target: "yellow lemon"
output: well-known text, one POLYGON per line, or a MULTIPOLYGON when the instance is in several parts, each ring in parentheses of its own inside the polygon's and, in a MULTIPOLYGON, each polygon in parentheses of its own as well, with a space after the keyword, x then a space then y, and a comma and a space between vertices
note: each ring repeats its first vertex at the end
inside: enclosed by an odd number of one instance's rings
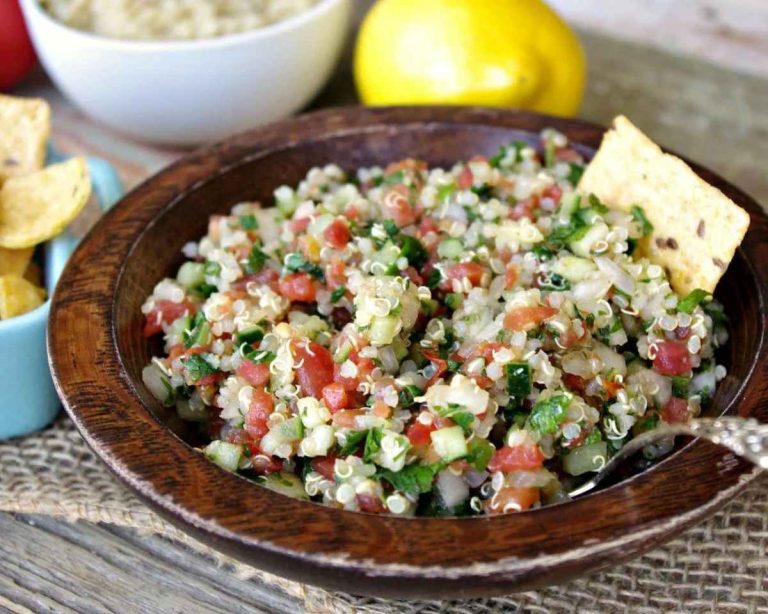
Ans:
POLYGON ((371 105, 420 104, 464 104, 521 108, 568 117, 576 113, 582 100, 586 72, 584 52, 576 36, 560 18, 542 0, 379 0, 364 20, 356 45, 354 70, 357 87, 363 103, 371 105))

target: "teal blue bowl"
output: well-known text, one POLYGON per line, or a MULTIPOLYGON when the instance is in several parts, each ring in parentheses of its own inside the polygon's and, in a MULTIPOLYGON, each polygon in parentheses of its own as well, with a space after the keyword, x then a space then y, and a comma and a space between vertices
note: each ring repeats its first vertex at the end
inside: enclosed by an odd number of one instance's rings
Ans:
MULTIPOLYGON (((0 322, 0 380, 3 385, 3 393, 0 397, 0 440, 23 435, 42 429, 55 418, 61 407, 52 382, 46 351, 46 333, 50 299, 36 309, 23 315, 0 322)), ((122 187, 115 169, 106 161, 94 158, 87 158, 94 193, 102 210, 109 209, 122 195, 122 187)), ((65 233, 44 245, 44 272, 46 289, 51 297, 59 276, 66 262, 77 243, 77 239, 65 233)), ((49 148, 48 163, 56 162, 64 158, 49 148)))

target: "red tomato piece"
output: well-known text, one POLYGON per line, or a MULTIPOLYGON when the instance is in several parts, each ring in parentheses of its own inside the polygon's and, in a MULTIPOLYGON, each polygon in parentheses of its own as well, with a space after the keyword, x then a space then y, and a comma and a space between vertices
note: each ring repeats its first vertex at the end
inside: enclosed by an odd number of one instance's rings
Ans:
POLYGON ((290 224, 290 228, 292 232, 297 234, 305 231, 309 225, 311 221, 311 217, 304 217, 300 218, 291 220, 290 224))
POLYGON ((324 457, 315 457, 310 463, 312 469, 330 481, 335 479, 334 465, 335 466, 336 457, 332 456, 328 456, 324 457))
POLYGON ((333 382, 323 387, 322 392, 322 396, 328 409, 333 413, 348 407, 349 400, 348 398, 347 391, 342 383, 333 382))
POLYGON ((361 494, 357 494, 356 498, 360 511, 377 514, 385 512, 386 510, 381 500, 377 497, 371 495, 361 494))
POLYGON ((472 187, 474 183, 474 178, 473 174, 469 165, 465 165, 460 174, 457 181, 459 188, 464 189, 468 189, 472 187))
POLYGON ((517 266, 513 264, 507 266, 505 273, 505 289, 509 289, 513 288, 517 281, 519 277, 519 270, 517 266))
POLYGON ((169 324, 181 316, 194 314, 195 308, 192 303, 185 299, 181 303, 177 303, 166 300, 160 300, 156 302, 155 306, 146 316, 146 320, 143 333, 146 338, 162 332, 162 323, 169 324))
POLYGON ((436 425, 433 423, 425 425, 418 421, 414 421, 406 430, 406 435, 413 446, 429 445, 431 442, 430 433, 436 430, 436 425))
POLYGON ((569 390, 576 392, 583 396, 587 385, 587 380, 577 375, 568 373, 564 373, 562 377, 563 382, 569 390))
POLYGON ((401 228, 409 225, 415 222, 416 218, 413 208, 405 195, 396 189, 387 193, 384 199, 384 211, 385 217, 394 221, 397 226, 401 228))
POLYGON ((517 331, 530 331, 543 321, 552 317, 558 313, 557 309, 551 307, 539 305, 521 307, 517 308, 506 314, 504 318, 504 325, 508 330, 517 331))
POLYGON ((443 359, 437 354, 433 352, 423 351, 422 355, 430 361, 436 368, 434 373, 427 383, 427 387, 428 387, 438 380, 447 369, 448 365, 447 361, 443 359))
POLYGON ((333 382, 334 372, 334 364, 331 354, 328 349, 313 342, 308 344, 296 344, 293 349, 297 363, 301 365, 296 368, 296 373, 300 389, 305 396, 312 396, 320 400, 324 387, 333 382))
POLYGON ((663 341, 657 345, 657 351, 653 361, 654 370, 663 375, 672 376, 682 375, 691 371, 691 356, 685 344, 674 341, 663 341))
POLYGON ((492 498, 487 500, 485 505, 487 513, 491 515, 504 513, 508 513, 514 511, 525 511, 529 509, 540 500, 540 489, 533 487, 526 488, 514 487, 504 487, 492 498))
POLYGON ((431 217, 426 216, 422 218, 418 227, 420 238, 427 234, 431 232, 437 233, 439 229, 435 220, 431 217))
POLYGON ((482 264, 474 262, 467 262, 453 265, 447 270, 447 275, 449 279, 457 279, 461 280, 467 278, 473 286, 479 286, 486 271, 486 269, 482 264))
POLYGON ((323 233, 325 239, 331 247, 338 249, 343 249, 349 242, 351 238, 351 234, 347 223, 341 218, 337 218, 328 226, 326 228, 323 233))
POLYGON ((306 273, 292 273, 279 280, 278 285, 278 292, 292 301, 305 302, 314 302, 316 298, 316 288, 312 277, 306 273))
POLYGON ((278 458, 265 455, 259 449, 255 450, 251 446, 252 454, 251 461, 253 471, 260 475, 266 475, 281 471, 284 465, 284 461, 278 458))
POLYGON ((250 385, 258 387, 266 385, 270 379, 269 367, 265 364, 257 364, 245 359, 238 367, 236 371, 236 374, 246 380, 250 385))
POLYGON ((204 376, 195 382, 195 385, 200 387, 207 386, 211 386, 219 382, 225 378, 225 374, 221 372, 217 372, 209 375, 204 376))
POLYGON ((543 191, 542 196, 546 198, 551 198, 555 203, 559 203, 561 199, 562 195, 562 189, 557 185, 553 185, 543 191))
POLYGON ((537 445, 518 445, 516 446, 504 446, 496 451, 488 466, 488 470, 492 472, 500 471, 506 473, 517 470, 533 470, 542 468, 545 458, 537 445))
POLYGON ((665 423, 684 423, 688 421, 688 404, 687 400, 675 397, 671 397, 670 399, 661 411, 661 416, 665 423))
POLYGON ((258 441, 268 432, 267 422, 274 409, 274 400, 271 394, 262 388, 256 388, 253 392, 248 412, 245 417, 245 429, 252 437, 258 441))

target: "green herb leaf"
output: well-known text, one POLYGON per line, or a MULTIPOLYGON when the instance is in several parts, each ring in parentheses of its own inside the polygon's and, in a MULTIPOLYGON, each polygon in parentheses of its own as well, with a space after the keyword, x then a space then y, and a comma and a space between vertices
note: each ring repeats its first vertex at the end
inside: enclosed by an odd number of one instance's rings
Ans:
POLYGON ((330 298, 331 303, 336 303, 342 298, 343 298, 346 292, 346 287, 342 285, 343 286, 339 286, 332 291, 330 298))
POLYGON ((189 349, 198 342, 204 327, 208 326, 206 318, 202 312, 198 312, 191 321, 191 331, 183 331, 182 336, 182 340, 185 348, 189 349))
POLYGON ((418 269, 428 260, 429 254, 419 240, 414 237, 407 235, 403 235, 400 240, 401 255, 407 259, 410 265, 418 269))
POLYGON ((560 394, 537 402, 532 409, 529 419, 531 426, 541 434, 550 434, 556 432, 559 426, 566 418, 568 407, 571 401, 571 397, 564 394, 560 394))
POLYGON ((632 217, 640 224, 642 231, 643 236, 647 236, 654 230, 653 226, 647 218, 643 208, 636 205, 631 207, 631 211, 632 217))
POLYGON ((475 438, 468 441, 468 453, 465 459, 476 471, 484 471, 487 467, 490 460, 495 452, 495 448, 491 443, 484 439, 475 438))
POLYGON ((392 238, 399 234, 399 228, 392 219, 388 219, 383 221, 383 226, 388 236, 392 238))
POLYGON ((680 398, 687 399, 689 394, 689 390, 690 378, 682 376, 672 376, 671 379, 673 396, 680 398))
POLYGON ((447 185, 442 185, 437 188, 437 196, 438 202, 442 202, 452 194, 456 191, 456 186, 452 184, 447 185))
POLYGON ((215 277, 219 275, 221 271, 221 267, 218 263, 211 261, 206 260, 203 271, 205 276, 210 276, 215 277))
POLYGON ((247 274, 253 274, 260 271, 269 257, 261 250, 259 245, 254 244, 250 252, 244 268, 247 274))
POLYGON ((574 163, 569 163, 570 170, 567 179, 572 186, 577 186, 581 179, 585 170, 585 166, 580 164, 574 163))
POLYGON ((427 287, 431 288, 435 288, 442 280, 442 276, 441 272, 437 269, 433 269, 430 273, 425 282, 427 287))
POLYGON ((356 451, 362 441, 368 437, 369 431, 367 430, 363 430, 361 431, 352 431, 347 434, 346 442, 344 446, 340 447, 338 457, 344 457, 348 456, 356 451))
POLYGON ((595 427, 588 434, 580 445, 583 446, 588 445, 599 442, 603 440, 602 434, 599 429, 595 427))
POLYGON ((324 279, 324 274, 323 269, 317 265, 306 261, 303 255, 297 252, 293 252, 286 255, 284 262, 285 269, 290 272, 305 272, 317 279, 324 279))
POLYGON ((363 458, 364 462, 371 462, 376 454, 381 450, 382 432, 380 428, 373 428, 368 431, 365 443, 363 458))
POLYGON ((524 397, 530 394, 532 389, 530 367, 527 362, 512 362, 505 365, 507 381, 507 391, 509 395, 517 397, 524 397))
POLYGON ((540 277, 538 281, 539 288, 546 290, 555 291, 557 292, 570 290, 571 286, 567 279, 556 273, 550 273, 549 275, 540 277))
POLYGON ((438 463, 433 465, 426 465, 414 464, 404 467, 400 472, 395 472, 386 469, 382 469, 378 472, 378 476, 391 484, 396 490, 414 495, 418 495, 430 492, 436 473, 443 468, 442 464, 438 463))
POLYGON ((690 314, 694 311, 695 307, 703 303, 711 300, 711 294, 702 289, 694 289, 684 298, 678 302, 677 310, 683 313, 690 314))
POLYGON ((193 382, 197 382, 204 377, 211 375, 218 371, 199 354, 195 354, 181 360, 182 364, 185 368, 190 377, 193 382))
POLYGON ((493 187, 487 184, 483 184, 482 186, 475 186, 471 187, 471 191, 476 194, 479 198, 483 199, 487 199, 491 197, 493 192, 493 187))
POLYGON ((407 385, 398 393, 398 403, 401 408, 407 408, 412 406, 415 402, 415 398, 422 395, 423 391, 417 387, 412 385, 407 385))
POLYGON ((192 292, 204 298, 210 297, 214 292, 218 291, 217 285, 209 284, 204 282, 192 289, 192 292))
POLYGON ((239 216, 239 223, 241 227, 245 230, 253 230, 258 229, 258 222, 254 214, 247 214, 239 216))

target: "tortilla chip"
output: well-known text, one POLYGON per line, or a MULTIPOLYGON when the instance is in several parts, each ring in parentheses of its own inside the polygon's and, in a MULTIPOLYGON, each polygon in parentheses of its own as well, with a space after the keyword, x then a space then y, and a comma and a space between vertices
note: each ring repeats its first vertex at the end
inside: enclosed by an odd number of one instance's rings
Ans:
POLYGON ((10 177, 24 175, 42 168, 45 162, 46 146, 51 130, 51 112, 48 103, 41 99, 22 98, 0 95, 0 186, 10 177))
POLYGON ((0 276, 5 275, 11 275, 22 276, 27 269, 34 252, 33 246, 28 248, 12 250, 10 249, 0 248, 0 276))
POLYGON ((84 158, 74 158, 62 163, 50 166, 29 175, 9 179, 0 189, 0 247, 18 249, 33 246, 57 235, 75 218, 85 205, 90 195, 91 187, 86 164, 84 158))
POLYGON ((43 289, 35 286, 26 280, 18 276, 12 275, 0 276, 0 320, 11 318, 24 314, 34 309, 43 303, 45 299, 46 293, 43 289))
POLYGON ((594 194, 607 205, 629 211, 633 205, 641 206, 655 230, 638 243, 638 252, 668 270, 671 285, 682 296, 697 288, 712 292, 731 261, 749 226, 749 215, 719 190, 702 180, 690 167, 677 157, 665 153, 626 118, 620 115, 614 120, 613 129, 606 134, 594 159, 587 167, 578 187, 581 192, 594 194))

